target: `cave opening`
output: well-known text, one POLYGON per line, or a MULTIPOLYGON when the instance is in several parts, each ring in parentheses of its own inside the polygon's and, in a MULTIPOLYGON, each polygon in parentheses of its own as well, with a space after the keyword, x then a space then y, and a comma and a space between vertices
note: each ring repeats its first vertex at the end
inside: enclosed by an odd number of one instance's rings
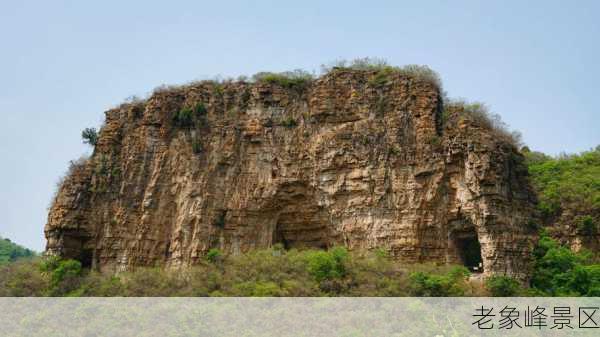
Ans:
POLYGON ((294 248, 299 249, 313 248, 311 249, 327 249, 329 246, 324 226, 316 223, 293 223, 279 222, 276 226, 273 237, 273 245, 280 244, 287 250, 294 248))
POLYGON ((481 251, 481 246, 477 234, 474 230, 469 230, 463 232, 453 233, 453 242, 452 242, 456 252, 456 256, 457 260, 471 271, 478 273, 483 272, 483 261, 481 251))
POLYGON ((273 202, 277 210, 276 220, 273 229, 272 245, 280 244, 287 250, 294 248, 301 249, 305 248, 318 249, 326 249, 330 247, 329 219, 323 207, 319 206, 315 199, 313 191, 307 185, 300 183, 283 186, 278 192, 273 202))
POLYGON ((93 250, 88 248, 82 248, 80 253, 78 257, 76 258, 81 264, 83 268, 91 268, 93 265, 93 250))

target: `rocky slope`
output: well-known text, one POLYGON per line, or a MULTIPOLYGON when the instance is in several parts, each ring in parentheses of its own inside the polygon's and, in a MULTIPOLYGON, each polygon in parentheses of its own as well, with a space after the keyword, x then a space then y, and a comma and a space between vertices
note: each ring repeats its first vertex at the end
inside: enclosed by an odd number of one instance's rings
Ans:
POLYGON ((75 165, 57 193, 46 224, 47 253, 75 258, 103 270, 124 270, 134 266, 162 264, 177 266, 192 264, 213 247, 232 254, 279 243, 288 248, 343 245, 355 250, 382 248, 396 259, 409 262, 472 263, 472 248, 479 245, 485 273, 505 273, 523 277, 527 270, 535 232, 529 225, 534 203, 522 157, 514 147, 456 110, 443 113, 440 90, 435 84, 400 73, 381 74, 376 71, 336 69, 303 87, 266 81, 219 83, 206 82, 156 91, 148 100, 124 105, 106 112, 106 121, 91 159, 75 165))

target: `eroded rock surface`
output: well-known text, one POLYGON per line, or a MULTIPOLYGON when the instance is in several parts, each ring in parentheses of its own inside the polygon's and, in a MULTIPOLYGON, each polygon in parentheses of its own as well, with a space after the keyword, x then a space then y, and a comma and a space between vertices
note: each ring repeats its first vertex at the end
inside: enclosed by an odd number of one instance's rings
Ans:
POLYGON ((145 102, 126 104, 106 112, 106 121, 92 157, 65 180, 50 211, 46 232, 48 253, 77 258, 103 270, 121 270, 140 265, 164 264, 171 266, 194 264, 212 247, 234 254, 279 243, 286 247, 343 245, 351 249, 386 249, 395 259, 410 262, 462 263, 465 259, 465 245, 478 241, 485 272, 523 275, 528 269, 534 234, 527 224, 532 212, 532 197, 522 156, 511 146, 456 112, 442 115, 441 93, 434 85, 394 73, 386 83, 372 84, 373 72, 335 70, 302 90, 264 83, 203 83, 157 92, 145 102), (180 126, 173 117, 185 107, 194 110, 193 126, 180 126), (208 110, 196 109, 201 104, 208 110))

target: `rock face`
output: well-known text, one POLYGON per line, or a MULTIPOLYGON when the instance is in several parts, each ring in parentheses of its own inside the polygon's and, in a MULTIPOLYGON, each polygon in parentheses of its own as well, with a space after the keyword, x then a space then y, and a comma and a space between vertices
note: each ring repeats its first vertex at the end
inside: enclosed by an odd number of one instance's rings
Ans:
POLYGON ((107 112, 92 158, 75 166, 58 192, 46 225, 47 253, 78 259, 102 270, 124 270, 134 266, 164 264, 171 266, 194 264, 212 247, 234 254, 279 243, 287 247, 329 247, 341 244, 353 250, 386 249, 393 258, 408 262, 472 263, 472 249, 479 250, 485 273, 506 273, 522 277, 527 272, 534 234, 527 224, 534 206, 522 157, 512 146, 457 112, 443 113, 441 95, 436 85, 400 74, 390 74, 386 81, 373 82, 374 72, 337 69, 301 88, 273 83, 203 83, 157 91, 147 101, 124 104, 107 112), (180 117, 182 109, 193 113, 191 119, 180 117))

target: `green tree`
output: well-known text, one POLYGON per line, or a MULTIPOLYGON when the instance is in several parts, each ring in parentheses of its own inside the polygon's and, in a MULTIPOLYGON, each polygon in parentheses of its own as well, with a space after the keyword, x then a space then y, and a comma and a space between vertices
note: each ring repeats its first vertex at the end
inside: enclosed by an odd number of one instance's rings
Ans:
POLYGON ((0 237, 0 264, 4 263, 13 262, 19 259, 24 258, 30 258, 36 255, 34 251, 28 249, 16 244, 12 242, 8 239, 0 237))
POLYGON ((82 132, 81 137, 82 135, 83 142, 92 146, 96 146, 98 139, 98 134, 96 129, 94 128, 85 128, 82 132))

